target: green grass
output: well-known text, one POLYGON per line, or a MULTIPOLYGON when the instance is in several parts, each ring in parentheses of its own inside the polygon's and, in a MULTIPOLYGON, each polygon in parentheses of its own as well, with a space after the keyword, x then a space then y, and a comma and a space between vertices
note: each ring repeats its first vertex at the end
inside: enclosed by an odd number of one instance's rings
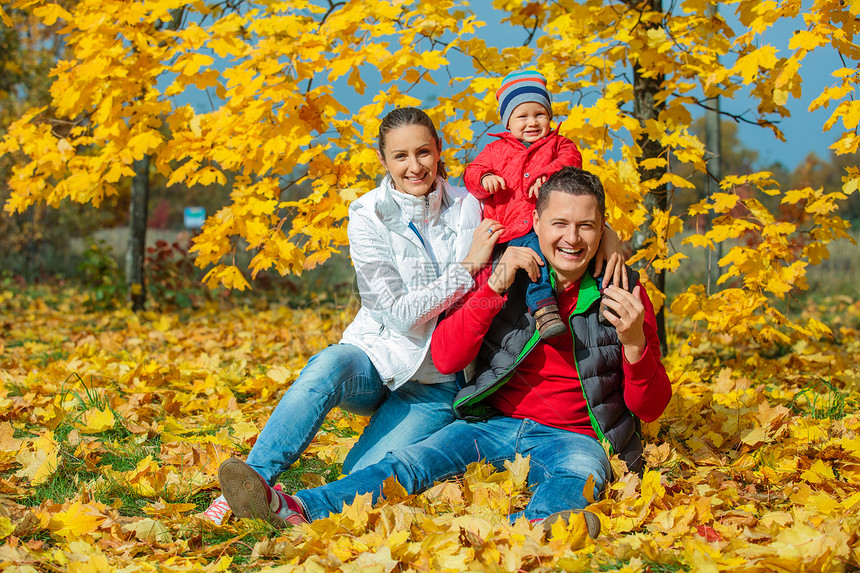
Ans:
MULTIPOLYGON (((681 563, 659 563, 646 559, 641 559, 641 562, 644 567, 644 571, 650 573, 675 573, 681 571, 690 571, 690 567, 681 563)), ((630 560, 622 560, 618 560, 608 561, 600 565, 598 571, 602 572, 619 571, 630 565, 630 560)))
POLYGON ((817 378, 808 384, 801 390, 795 394, 788 406, 796 414, 807 414, 817 419, 824 419, 839 420, 843 418, 846 412, 846 406, 853 411, 855 404, 846 403, 846 393, 835 386, 832 382, 821 377, 817 378))
POLYGON ((328 465, 319 459, 314 457, 301 457, 295 465, 280 475, 278 481, 287 492, 294 492, 303 489, 307 487, 302 479, 302 474, 316 474, 322 476, 327 483, 337 480, 341 473, 343 467, 339 464, 328 465))
POLYGON ((90 480, 94 475, 74 467, 70 467, 61 460, 57 469, 46 481, 31 488, 28 496, 20 500, 21 504, 30 507, 36 507, 46 501, 50 500, 55 503, 60 503, 73 498, 80 493, 82 483, 90 480))
MULTIPOLYGON (((55 430, 54 437, 58 444, 57 469, 46 481, 31 488, 28 495, 20 501, 23 505, 35 507, 48 500, 59 503, 75 498, 84 490, 90 491, 96 501, 113 505, 116 499, 122 500, 121 514, 127 516, 144 516, 143 508, 151 501, 142 497, 126 485, 105 476, 103 470, 109 468, 120 473, 134 469, 140 461, 150 455, 157 458, 161 446, 159 437, 142 444, 135 442, 135 438, 122 426, 118 417, 116 427, 97 435, 103 446, 94 467, 88 466, 87 461, 76 456, 77 444, 69 443, 68 438, 74 428, 75 415, 63 421, 55 430)), ((99 403, 91 400, 88 404, 99 403)))
MULTIPOLYGON (((330 433, 342 438, 357 437, 359 434, 348 427, 342 427, 338 426, 329 420, 325 420, 321 426, 321 432, 330 433)), ((352 420, 354 420, 356 416, 350 412, 342 411, 342 414, 352 420)))
POLYGON ((59 348, 58 348, 40 353, 36 359, 36 364, 41 367, 44 367, 51 363, 64 360, 69 356, 70 351, 59 348))
POLYGON ((232 567, 246 565, 250 563, 254 546, 257 542, 274 538, 280 535, 280 530, 261 520, 253 519, 244 519, 235 527, 242 532, 238 535, 230 531, 217 528, 201 528, 196 532, 202 537, 202 541, 206 546, 213 547, 223 544, 226 554, 229 547, 229 553, 232 557, 232 567))

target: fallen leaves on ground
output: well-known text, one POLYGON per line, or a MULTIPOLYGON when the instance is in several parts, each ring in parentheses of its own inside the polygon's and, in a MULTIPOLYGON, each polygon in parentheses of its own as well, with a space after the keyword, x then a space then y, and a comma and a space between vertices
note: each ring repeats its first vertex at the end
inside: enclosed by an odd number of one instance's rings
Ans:
MULTIPOLYGON (((551 538, 522 519, 511 524, 506 516, 526 505, 528 460, 512 460, 501 473, 477 463, 461 479, 439 484, 421 495, 407 496, 397 483, 387 484, 388 500, 373 507, 361 496, 337 515, 280 532, 254 520, 231 520, 218 527, 200 519, 199 514, 217 494, 217 467, 228 455, 246 454, 280 397, 314 352, 336 341, 355 310, 351 307, 212 306, 176 314, 115 312, 81 313, 77 296, 63 291, 44 300, 3 294, 0 305, 0 567, 5 571, 336 571, 370 572, 495 570, 508 571, 843 571, 860 565, 860 417, 856 409, 860 384, 860 302, 832 299, 806 313, 832 326, 835 338, 761 350, 702 335, 669 339, 673 350, 665 360, 673 383, 674 397, 662 419, 646 427, 648 465, 644 475, 622 474, 591 508, 602 520, 602 537, 590 541, 582 517, 553 526, 551 538)), ((287 490, 337 478, 339 465, 366 420, 335 411, 286 482, 287 490)))

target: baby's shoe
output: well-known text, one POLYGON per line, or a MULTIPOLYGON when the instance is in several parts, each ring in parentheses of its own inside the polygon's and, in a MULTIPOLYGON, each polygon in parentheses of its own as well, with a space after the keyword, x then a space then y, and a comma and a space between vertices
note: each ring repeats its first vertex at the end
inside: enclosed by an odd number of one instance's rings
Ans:
POLYGON ((566 327, 561 317, 557 304, 552 303, 538 309, 534 314, 537 324, 537 328, 542 339, 548 339, 560 335, 566 331, 566 327))

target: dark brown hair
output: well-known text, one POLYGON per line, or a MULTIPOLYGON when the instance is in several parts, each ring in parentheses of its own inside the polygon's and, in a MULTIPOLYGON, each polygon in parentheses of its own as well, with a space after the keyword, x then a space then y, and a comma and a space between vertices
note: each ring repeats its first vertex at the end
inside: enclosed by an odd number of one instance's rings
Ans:
MULTIPOLYGON (((379 151, 384 157, 385 151, 384 143, 387 133, 400 127, 415 125, 425 126, 431 134, 437 146, 437 149, 441 149, 441 141, 437 133, 434 123, 425 112, 417 108, 406 107, 404 108, 396 108, 385 116, 380 124, 377 141, 379 151)), ((440 155, 437 165, 437 175, 443 179, 447 179, 447 174, 443 160, 440 155)))
POLYGON ((551 192, 556 191, 578 196, 592 196, 596 198, 601 216, 605 216, 605 193, 601 182, 597 176, 591 173, 575 167, 567 166, 553 174, 540 187, 535 207, 538 215, 542 214, 548 203, 551 192))

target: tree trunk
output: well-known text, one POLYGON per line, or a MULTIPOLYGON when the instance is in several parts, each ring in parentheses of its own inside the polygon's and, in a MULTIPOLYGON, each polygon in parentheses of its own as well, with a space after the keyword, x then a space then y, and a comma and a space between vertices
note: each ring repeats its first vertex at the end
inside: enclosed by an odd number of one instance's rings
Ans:
MULTIPOLYGON (((721 99, 717 96, 709 100, 712 108, 706 111, 705 121, 706 141, 707 173, 705 186, 707 199, 711 199, 713 193, 718 192, 721 179, 721 138, 719 112, 721 99)), ((715 293, 718 289, 717 282, 721 273, 718 262, 722 256, 722 242, 717 242, 713 251, 708 250, 708 294, 715 293)), ((708 214, 708 229, 710 230, 713 216, 708 214)))
POLYGON ((126 255, 126 279, 132 310, 136 312, 143 310, 146 299, 146 290, 144 269, 148 212, 150 156, 146 155, 141 159, 134 161, 133 166, 135 174, 132 181, 129 224, 130 228, 128 249, 126 255))
MULTIPOLYGON (((660 74, 646 77, 638 62, 633 62, 634 70, 634 115, 643 126, 648 120, 657 119, 664 105, 655 101, 655 96, 660 89, 664 76, 660 74)), ((633 234, 632 243, 634 251, 642 248, 647 240, 654 236, 651 227, 653 218, 652 214, 656 209, 665 211, 668 207, 667 186, 664 184, 648 192, 644 200, 644 205, 648 214, 644 224, 633 234)), ((666 157, 666 149, 657 141, 643 135, 637 142, 642 152, 641 161, 651 158, 666 157)), ((640 270, 645 270, 649 279, 661 292, 665 292, 665 275, 663 270, 656 271, 647 261, 642 260, 637 265, 640 270)), ((662 353, 666 354, 668 349, 666 341, 664 305, 657 314, 657 327, 662 353)), ((667 171, 667 167, 663 166, 652 169, 639 168, 641 181, 660 179, 667 171)), ((637 5, 645 11, 662 11, 661 0, 649 0, 637 5)), ((655 24, 643 24, 647 27, 655 27, 655 24)))
MULTIPOLYGON (((133 169, 135 174, 132 180, 129 225, 129 241, 126 256, 126 281, 133 312, 143 311, 146 300, 146 292, 145 269, 146 233, 148 222, 149 179, 150 155, 145 155, 142 159, 133 161, 133 169)), ((166 25, 169 30, 175 31, 180 27, 184 13, 184 8, 170 9, 171 21, 166 25)))
MULTIPOLYGON (((707 168, 706 183, 706 191, 707 199, 711 199, 712 194, 720 190, 719 186, 721 181, 721 143, 720 108, 720 98, 719 94, 710 100, 711 106, 706 112, 705 119, 707 168)), ((717 242, 713 251, 708 252, 708 294, 716 292, 719 288, 717 284, 720 274, 718 261, 722 258, 722 242, 717 242)), ((717 14, 717 5, 712 5, 708 11, 713 19, 717 14)), ((709 212, 708 219, 708 230, 710 230, 712 217, 709 212)))

